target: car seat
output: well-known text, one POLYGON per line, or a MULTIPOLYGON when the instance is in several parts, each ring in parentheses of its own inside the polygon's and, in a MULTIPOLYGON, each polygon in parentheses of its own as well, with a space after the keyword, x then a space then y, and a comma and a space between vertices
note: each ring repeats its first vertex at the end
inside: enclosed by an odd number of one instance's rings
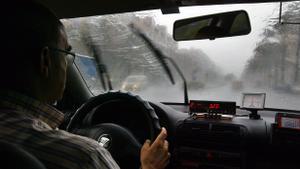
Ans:
POLYGON ((0 142, 0 169, 46 169, 44 165, 35 157, 31 154, 19 146, 5 142, 0 142))

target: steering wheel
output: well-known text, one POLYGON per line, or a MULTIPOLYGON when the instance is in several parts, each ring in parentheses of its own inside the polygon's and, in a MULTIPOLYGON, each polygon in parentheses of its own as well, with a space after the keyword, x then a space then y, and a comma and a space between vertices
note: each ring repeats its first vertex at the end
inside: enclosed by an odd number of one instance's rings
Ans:
MULTIPOLYGON (((105 109, 117 109, 118 105, 125 104, 129 106, 137 107, 139 111, 143 116, 145 121, 144 123, 149 129, 149 133, 147 133, 150 138, 148 139, 154 140, 161 129, 158 118, 154 110, 149 103, 143 100, 138 96, 128 92, 114 91, 109 91, 109 92, 96 96, 90 99, 79 108, 75 113, 69 123, 67 127, 67 131, 78 134, 86 136, 94 139, 98 141, 100 145, 101 145, 109 151, 121 168, 129 168, 136 169, 140 167, 140 150, 142 145, 141 141, 146 141, 144 140, 138 140, 134 134, 127 128, 122 124, 118 124, 114 121, 97 124, 91 124, 91 122, 86 122, 86 117, 95 117, 95 115, 100 118, 105 116, 105 109), (94 116, 90 116, 91 113, 94 116)), ((121 112, 111 112, 109 113, 114 113, 114 117, 118 117, 118 113, 123 113, 121 112)), ((133 119, 136 120, 142 120, 140 119, 133 119)))

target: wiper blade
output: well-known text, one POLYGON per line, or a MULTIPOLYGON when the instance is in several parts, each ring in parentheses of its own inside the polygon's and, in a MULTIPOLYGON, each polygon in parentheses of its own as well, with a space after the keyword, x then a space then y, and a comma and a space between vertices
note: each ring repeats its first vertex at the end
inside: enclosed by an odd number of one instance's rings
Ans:
POLYGON ((137 28, 132 24, 129 25, 129 26, 133 32, 143 39, 149 47, 154 53, 155 55, 162 65, 170 80, 173 85, 175 84, 175 81, 170 69, 167 64, 166 60, 165 60, 167 57, 163 55, 163 53, 155 46, 153 44, 149 38, 137 28))
MULTIPOLYGON (((92 48, 92 49, 95 54, 95 56, 93 57, 86 55, 84 55, 76 53, 76 57, 84 58, 92 60, 94 60, 95 63, 96 61, 96 68, 99 74, 100 74, 99 77, 100 75, 100 80, 104 90, 107 90, 106 80, 105 80, 106 78, 108 82, 110 82, 109 78, 110 80, 109 74, 108 74, 106 69, 106 65, 102 64, 102 63, 101 59, 100 61, 97 52, 94 51, 94 48, 92 48)), ((112 87, 110 83, 109 87, 111 91, 112 89, 112 87)))
MULTIPOLYGON (((101 56, 101 51, 99 47, 97 45, 93 39, 93 38, 88 32, 90 31, 86 32, 84 32, 88 34, 84 34, 83 39, 84 37, 83 41, 88 48, 93 52, 94 56, 93 58, 95 59, 96 65, 96 69, 98 73, 100 80, 104 90, 106 91, 107 89, 107 85, 109 90, 113 90, 109 73, 108 72, 106 66, 103 62, 101 56)), ((83 55, 82 55, 83 57, 85 56, 83 55)))
POLYGON ((171 63, 172 63, 176 70, 179 74, 183 81, 184 93, 184 102, 187 106, 189 102, 188 97, 187 83, 183 73, 182 72, 177 64, 173 59, 173 58, 165 56, 161 51, 161 50, 157 48, 154 44, 142 31, 137 28, 132 24, 129 25, 129 26, 134 33, 143 39, 148 47, 152 50, 156 57, 160 62, 164 68, 164 69, 168 76, 170 80, 173 85, 175 84, 175 81, 172 74, 170 69, 166 61, 167 58, 171 63))
POLYGON ((109 90, 113 90, 110 77, 105 64, 103 64, 103 61, 102 61, 100 49, 95 46, 96 45, 91 45, 91 48, 95 56, 94 55, 95 59, 95 60, 97 64, 97 69, 100 75, 101 82, 103 86, 104 90, 106 90, 107 89, 106 84, 107 81, 108 87, 109 90))

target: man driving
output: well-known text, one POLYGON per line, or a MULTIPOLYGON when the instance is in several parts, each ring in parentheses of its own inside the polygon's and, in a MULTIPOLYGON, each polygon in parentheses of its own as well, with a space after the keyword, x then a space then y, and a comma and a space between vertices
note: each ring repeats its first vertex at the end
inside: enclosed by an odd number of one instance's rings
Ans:
MULTIPOLYGON (((59 20, 50 10, 39 4, 32 1, 22 1, 14 0, 2 5, 1 15, 3 16, 1 29, 3 45, 1 47, 0 80, 0 140, 21 146, 34 155, 45 165, 47 169, 106 169, 119 168, 117 164, 112 158, 109 152, 92 139, 69 133, 58 129, 58 127, 63 121, 64 117, 62 113, 50 105, 52 103, 62 98, 65 86, 67 65, 73 63, 73 58, 68 58, 67 52, 71 50, 63 24, 59 20)), ((162 169, 168 164, 169 156, 168 150, 167 133, 164 127, 153 143, 148 140, 145 142, 141 150, 140 157, 141 167, 144 169, 162 169)))

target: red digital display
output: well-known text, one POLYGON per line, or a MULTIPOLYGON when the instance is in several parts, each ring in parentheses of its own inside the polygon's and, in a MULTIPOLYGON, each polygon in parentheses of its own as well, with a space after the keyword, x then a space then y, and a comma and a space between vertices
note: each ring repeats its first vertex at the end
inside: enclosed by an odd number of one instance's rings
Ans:
POLYGON ((189 106, 191 114, 192 113, 213 113, 226 114, 235 115, 236 109, 236 103, 234 102, 229 102, 211 101, 207 101, 191 100, 189 106))
POLYGON ((209 109, 220 109, 220 104, 219 104, 211 103, 213 104, 209 104, 209 109))

